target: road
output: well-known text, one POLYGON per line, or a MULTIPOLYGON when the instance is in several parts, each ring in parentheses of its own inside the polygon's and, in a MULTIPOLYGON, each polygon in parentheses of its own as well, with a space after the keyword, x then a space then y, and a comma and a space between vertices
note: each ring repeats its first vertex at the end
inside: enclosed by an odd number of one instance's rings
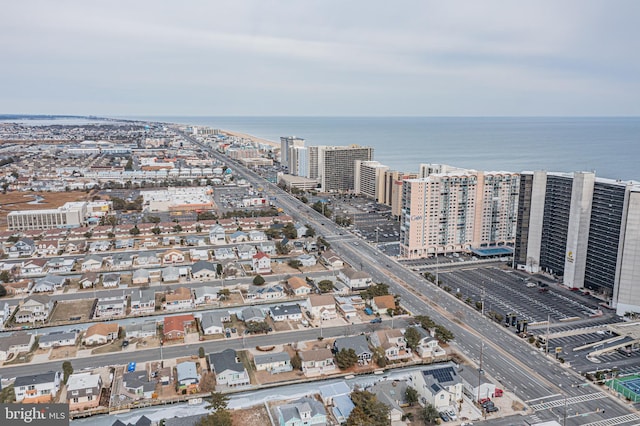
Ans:
POLYGON ((234 165, 235 172, 255 186, 265 187, 270 195, 277 195, 277 204, 295 219, 308 223, 331 244, 332 248, 350 264, 371 274, 374 281, 388 283, 392 291, 401 296, 402 304, 414 314, 427 314, 435 321, 451 330, 456 337, 454 345, 465 355, 479 364, 482 356, 482 369, 499 381, 506 390, 512 391, 523 400, 537 403, 536 417, 542 420, 557 419, 557 414, 552 411, 560 405, 567 408, 566 425, 582 425, 607 419, 607 425, 638 423, 640 416, 633 413, 632 409, 588 383, 583 378, 537 351, 530 345, 499 325, 478 314, 475 310, 441 289, 425 281, 423 277, 384 255, 375 248, 352 235, 275 185, 267 182, 254 172, 201 144, 184 133, 185 138, 207 150, 221 161, 234 165), (572 416, 576 413, 583 413, 579 416, 572 416))

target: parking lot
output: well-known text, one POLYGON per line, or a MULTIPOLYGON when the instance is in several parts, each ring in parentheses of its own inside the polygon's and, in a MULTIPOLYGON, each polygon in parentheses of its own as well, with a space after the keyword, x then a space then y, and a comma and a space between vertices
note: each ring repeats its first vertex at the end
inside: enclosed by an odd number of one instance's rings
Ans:
POLYGON ((215 189, 214 194, 214 202, 221 213, 237 210, 244 210, 246 211, 254 209, 260 209, 266 206, 261 204, 257 206, 244 206, 243 199, 267 197, 264 193, 259 191, 255 191, 247 187, 220 187, 215 189))
POLYGON ((529 324, 544 321, 550 318, 551 322, 565 321, 571 318, 588 318, 599 309, 597 305, 581 298, 581 296, 556 286, 550 286, 540 287, 534 283, 525 281, 521 276, 510 270, 504 270, 494 267, 468 268, 445 272, 440 272, 439 277, 443 286, 450 287, 453 294, 460 292, 463 300, 471 299, 471 304, 484 299, 486 313, 493 311, 503 315, 511 313, 515 314, 518 320, 527 320, 529 324))

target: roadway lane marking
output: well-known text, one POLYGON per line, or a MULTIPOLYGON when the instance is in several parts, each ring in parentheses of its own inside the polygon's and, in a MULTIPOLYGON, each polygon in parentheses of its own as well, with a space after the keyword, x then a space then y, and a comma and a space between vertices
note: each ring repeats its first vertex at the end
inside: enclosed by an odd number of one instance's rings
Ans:
POLYGON ((590 401, 610 397, 606 393, 600 392, 596 392, 596 393, 581 395, 574 397, 564 399, 564 398, 552 401, 532 405, 529 407, 536 411, 540 411, 562 406, 586 402, 590 401))
POLYGON ((524 402, 528 403, 543 399, 556 397, 561 396, 563 395, 559 394, 551 394, 553 395, 544 396, 532 399, 526 401, 524 402))
POLYGON ((589 423, 582 426, 612 426, 629 422, 634 421, 640 420, 640 415, 634 413, 621 416, 589 423))

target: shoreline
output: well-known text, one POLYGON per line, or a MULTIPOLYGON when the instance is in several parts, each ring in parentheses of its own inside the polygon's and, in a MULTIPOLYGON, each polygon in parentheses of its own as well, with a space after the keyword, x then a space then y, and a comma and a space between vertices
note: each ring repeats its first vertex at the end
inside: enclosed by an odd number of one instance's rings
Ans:
POLYGON ((231 130, 221 129, 221 132, 226 135, 239 138, 248 139, 259 144, 268 145, 278 149, 281 145, 277 142, 262 138, 254 136, 249 134, 231 130))

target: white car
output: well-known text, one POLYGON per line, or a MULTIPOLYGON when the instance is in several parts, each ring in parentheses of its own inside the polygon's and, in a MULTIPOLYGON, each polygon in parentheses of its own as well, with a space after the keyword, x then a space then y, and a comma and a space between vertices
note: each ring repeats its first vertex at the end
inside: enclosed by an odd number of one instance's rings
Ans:
POLYGON ((450 419, 453 421, 457 420, 457 417, 455 412, 452 408, 451 410, 448 410, 447 413, 450 419))

